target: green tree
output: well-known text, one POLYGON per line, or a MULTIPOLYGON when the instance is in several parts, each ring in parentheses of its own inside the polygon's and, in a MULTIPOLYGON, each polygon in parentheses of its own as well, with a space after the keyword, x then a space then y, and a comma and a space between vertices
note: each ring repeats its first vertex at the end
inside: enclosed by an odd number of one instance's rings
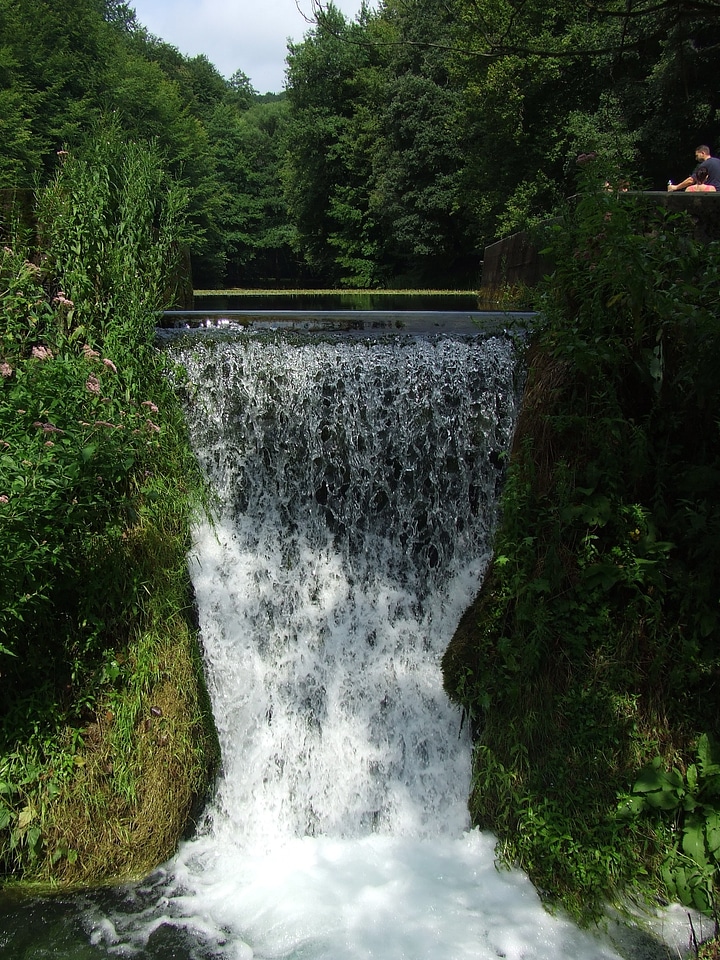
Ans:
POLYGON ((207 130, 214 145, 218 174, 221 184, 219 225, 224 240, 227 263, 227 280, 233 285, 290 277, 296 272, 291 249, 292 234, 288 221, 281 177, 281 169, 284 159, 288 105, 284 99, 256 103, 239 112, 232 99, 217 107, 207 120, 207 130))
POLYGON ((615 47, 622 43, 621 25, 613 20, 599 20, 588 7, 562 2, 549 5, 533 1, 521 5, 505 0, 472 3, 454 0, 456 15, 453 43, 459 51, 453 67, 465 88, 462 123, 468 158, 464 191, 487 239, 512 232, 548 215, 563 197, 575 192, 577 181, 576 156, 593 152, 602 154, 607 164, 630 171, 636 160, 635 139, 626 119, 617 75, 618 57, 615 47))
POLYGON ((349 24, 331 4, 317 8, 317 24, 303 44, 291 49, 289 74, 291 113, 287 183, 290 210, 302 250, 312 265, 344 283, 371 285, 381 282, 445 280, 478 261, 476 223, 460 194, 465 159, 456 121, 462 88, 450 76, 450 55, 433 42, 450 31, 449 20, 431 4, 416 0, 412 4, 388 3, 375 15, 363 10, 357 22, 349 24))
POLYGON ((8 125, 11 163, 6 165, 6 185, 18 185, 17 180, 22 175, 22 186, 29 186, 34 174, 48 174, 55 162, 55 152, 75 137, 89 115, 96 115, 100 93, 105 85, 105 73, 110 47, 110 38, 100 12, 98 0, 61 0, 30 2, 26 0, 1 0, 0 5, 0 90, 10 113, 3 117, 8 125))
POLYGON ((526 160, 524 171, 513 170, 510 181, 501 170, 498 155, 492 159, 497 178, 494 184, 483 159, 472 174, 480 188, 490 187, 496 195, 482 199, 476 190, 475 204, 508 230, 518 224, 523 196, 536 197, 535 214, 545 208, 555 192, 566 193, 577 180, 571 173, 574 155, 590 151, 600 152, 607 162, 622 166, 637 189, 663 189, 670 172, 686 171, 696 143, 714 143, 718 104, 714 54, 720 34, 720 2, 688 3, 677 0, 607 0, 603 3, 579 5, 560 0, 549 5, 538 0, 452 0, 458 29, 453 42, 458 64, 468 83, 468 119, 492 154, 493 102, 507 148, 526 160), (502 194, 510 197, 510 212, 499 222, 502 194), (501 105, 506 90, 505 117, 501 105), (518 188, 518 204, 511 198, 518 188))
POLYGON ((462 88, 452 70, 454 56, 449 49, 453 22, 447 8, 422 0, 405 3, 388 0, 383 15, 392 26, 395 40, 389 52, 380 124, 381 134, 375 155, 372 204, 381 221, 385 243, 384 256, 392 266, 392 272, 420 282, 438 281, 470 271, 474 277, 479 260, 477 222, 463 195, 463 173, 468 163, 457 118, 462 104, 462 88))
POLYGON ((716 82, 717 66, 716 52, 720 38, 720 4, 707 3, 679 17, 676 6, 669 8, 659 22, 655 20, 655 55, 647 61, 643 88, 632 104, 631 121, 639 133, 640 149, 650 182, 661 189, 670 175, 675 180, 682 179, 692 169, 694 149, 698 144, 707 143, 716 151, 720 146, 718 123, 720 116, 720 96, 716 82))
POLYGON ((338 9, 330 4, 319 23, 300 44, 290 44, 288 59, 288 97, 291 109, 288 136, 288 153, 284 176, 289 213, 297 235, 297 247, 312 269, 328 280, 338 280, 342 274, 330 239, 334 234, 335 246, 342 245, 341 232, 347 222, 353 230, 361 229, 357 221, 358 202, 356 196, 350 197, 357 183, 356 165, 359 156, 348 152, 356 109, 359 74, 367 61, 366 48, 358 43, 364 30, 362 25, 349 23, 338 9))
POLYGON ((192 250, 193 274, 196 282, 217 285, 223 282, 226 260, 224 242, 220 225, 222 185, 217 170, 214 145, 208 137, 206 121, 231 88, 203 56, 187 60, 174 48, 138 29, 121 38, 117 54, 112 63, 112 82, 105 96, 105 103, 119 118, 130 136, 142 139, 154 138, 160 146, 174 175, 183 180, 190 190, 190 217, 196 229, 192 250))

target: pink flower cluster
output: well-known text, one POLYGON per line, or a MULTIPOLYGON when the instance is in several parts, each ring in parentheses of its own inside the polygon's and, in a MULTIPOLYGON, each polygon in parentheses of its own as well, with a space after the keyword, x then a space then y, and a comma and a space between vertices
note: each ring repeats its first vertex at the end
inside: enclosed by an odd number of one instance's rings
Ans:
POLYGON ((114 424, 108 421, 98 420, 94 422, 94 427, 105 427, 113 429, 124 429, 123 424, 114 424))
POLYGON ((8 363, 3 361, 0 365, 0 374, 3 378, 7 378, 11 376, 13 372, 13 367, 8 363))
POLYGON ((24 264, 25 269, 30 273, 38 276, 42 274, 42 269, 36 264, 25 259, 24 264))
POLYGON ((140 434, 144 431, 151 433, 160 433, 161 429, 159 425, 155 424, 152 420, 147 420, 142 428, 136 428, 131 432, 135 435, 140 434))
POLYGON ((53 355, 52 351, 48 348, 42 345, 38 346, 33 346, 32 351, 32 357, 42 361, 52 359, 53 355))
POLYGON ((49 422, 35 421, 33 424, 34 427, 42 429, 45 434, 64 434, 65 431, 57 427, 49 422))
POLYGON ((86 389, 90 392, 98 396, 101 394, 101 389, 99 379, 93 375, 90 375, 86 382, 86 389))
POLYGON ((54 298, 53 302, 59 307, 70 309, 74 307, 74 302, 66 297, 64 291, 60 290, 54 298))
MULTIPOLYGON (((82 350, 84 358, 89 361, 100 359, 101 355, 98 351, 95 350, 87 344, 84 344, 82 350)), ((102 360, 103 365, 114 373, 118 372, 115 363, 110 359, 105 356, 102 360)), ((98 378, 90 378, 94 380, 98 378)), ((98 392, 94 390, 91 392, 98 392)))

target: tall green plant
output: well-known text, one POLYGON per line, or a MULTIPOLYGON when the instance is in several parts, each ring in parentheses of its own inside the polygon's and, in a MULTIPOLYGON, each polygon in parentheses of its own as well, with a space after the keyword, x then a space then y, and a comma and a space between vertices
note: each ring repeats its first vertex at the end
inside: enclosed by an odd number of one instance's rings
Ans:
POLYGON ((631 792, 620 804, 621 816, 632 817, 643 813, 665 817, 677 835, 677 848, 669 853, 662 867, 662 873, 671 894, 684 904, 710 914, 717 905, 714 889, 720 877, 720 755, 717 744, 705 733, 698 740, 696 762, 689 764, 684 772, 675 767, 668 771, 661 757, 657 757, 639 773, 631 792))
POLYGON ((54 178, 39 196, 38 213, 40 240, 48 270, 62 286, 63 294, 73 303, 70 329, 81 329, 89 343, 102 342, 107 351, 133 355, 145 349, 152 339, 157 312, 173 303, 181 277, 184 244, 190 239, 186 224, 188 192, 168 176, 157 144, 126 141, 114 120, 99 124, 83 155, 66 154, 54 178))
POLYGON ((106 561, 118 551, 113 530, 131 517, 146 476, 151 476, 162 429, 157 398, 144 393, 158 364, 151 349, 157 311, 170 295, 182 242, 186 237, 183 216, 184 192, 168 180, 154 146, 124 141, 112 124, 99 130, 89 157, 65 157, 52 184, 40 192, 38 206, 40 253, 35 264, 26 258, 29 251, 6 247, 2 254, 3 306, 7 321, 0 336, 3 375, 0 414, 2 428, 1 495, 5 521, 7 573, 2 579, 0 630, 5 648, 13 649, 21 635, 42 637, 60 605, 72 616, 69 598, 83 594, 84 559, 98 555, 96 537, 105 538, 106 561))

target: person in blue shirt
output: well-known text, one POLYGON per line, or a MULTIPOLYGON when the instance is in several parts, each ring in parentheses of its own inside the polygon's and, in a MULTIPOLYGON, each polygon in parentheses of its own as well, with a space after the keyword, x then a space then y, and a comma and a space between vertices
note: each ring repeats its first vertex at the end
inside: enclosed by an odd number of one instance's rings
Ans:
POLYGON ((710 149, 707 145, 699 145, 695 151, 695 156, 697 161, 697 165, 693 173, 680 183, 676 185, 670 181, 667 186, 668 192, 672 192, 681 191, 686 189, 697 182, 696 173, 699 167, 707 167, 708 175, 705 183, 715 187, 716 191, 720 191, 720 159, 712 157, 710 149))

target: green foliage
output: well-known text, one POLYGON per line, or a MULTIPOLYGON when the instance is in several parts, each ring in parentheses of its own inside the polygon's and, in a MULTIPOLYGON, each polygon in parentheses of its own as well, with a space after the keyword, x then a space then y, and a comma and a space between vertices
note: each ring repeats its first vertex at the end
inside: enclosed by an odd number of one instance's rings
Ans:
POLYGON ((36 4, 23 0, 1 0, 0 5, 0 49, 3 55, 0 70, 0 88, 6 91, 7 103, 12 112, 8 115, 8 160, 0 164, 0 186, 31 186, 33 175, 49 173, 56 160, 55 152, 65 143, 76 138, 84 124, 96 113, 105 81, 109 37, 95 0, 40 0, 36 4))
POLYGON ((114 114, 130 140, 155 138, 173 174, 186 182, 192 235, 191 254, 197 287, 301 279, 311 274, 326 285, 453 285, 475 283, 484 245, 548 217, 576 187, 576 156, 593 150, 622 167, 632 186, 663 188, 669 177, 684 178, 696 143, 714 143, 717 104, 714 57, 720 24, 715 1, 690 12, 673 0, 654 5, 613 0, 600 6, 535 0, 450 0, 440 6, 427 0, 390 0, 349 22, 332 3, 312 5, 316 18, 304 41, 290 45, 287 94, 258 96, 241 69, 227 82, 205 55, 187 57, 142 27, 130 5, 89 0, 0 0, 0 189, 29 187, 52 176, 61 147, 75 154, 93 146, 99 116, 114 114))
MULTIPOLYGON (((138 716, 162 678, 156 664, 151 683, 145 673, 161 645, 148 637, 171 635, 181 661, 189 648, 188 587, 185 563, 190 518, 203 490, 197 467, 188 447, 181 410, 153 341, 156 312, 172 294, 177 253, 187 236, 183 212, 184 194, 167 178, 154 145, 123 141, 116 129, 105 127, 88 156, 70 157, 39 197, 40 247, 30 249, 7 223, 8 242, 0 255, 0 298, 6 322, 0 331, 0 513, 4 537, 0 571, 0 656, 3 680, 0 696, 0 870, 7 873, 89 870, 76 854, 82 840, 64 835, 56 813, 62 803, 66 822, 78 812, 67 801, 92 767, 95 810, 105 792, 131 816, 128 804, 140 799, 141 751, 122 737, 119 720, 104 736, 115 743, 115 776, 112 756, 90 762, 87 755, 88 729, 100 729, 100 710, 131 716, 130 729, 137 728, 138 716)), ((197 729, 187 739, 187 767, 177 784, 196 780, 204 762, 197 729)), ((186 677, 185 686, 185 726, 197 724, 197 694, 186 677)), ((174 662, 165 675, 173 678, 181 669, 174 662)), ((172 741, 179 757, 186 749, 172 741)))
MULTIPOLYGON (((109 597, 115 596, 125 580, 120 527, 134 520, 146 483, 139 478, 152 476, 163 420, 155 403, 141 394, 134 398, 120 366, 92 349, 57 352, 42 344, 4 379, 0 408, 3 450, 0 467, 5 544, 0 609, 0 633, 4 646, 25 657, 37 658, 45 648, 49 628, 61 610, 73 613, 70 598, 82 595, 87 572, 104 556, 109 597)), ((85 644, 91 643, 96 614, 84 611, 87 633, 85 644)), ((122 606, 115 615, 122 620, 122 606)))
POLYGON ((217 106, 206 121, 209 136, 216 145, 217 169, 220 180, 218 221, 222 230, 227 267, 226 277, 230 283, 266 285, 269 279, 291 276, 295 272, 294 257, 291 247, 293 232, 289 224, 287 210, 279 185, 286 148, 286 131, 288 120, 288 100, 252 104, 239 113, 233 104, 225 102, 217 106))
POLYGON ((601 189, 622 174, 590 165, 584 194, 547 234, 557 268, 538 298, 542 313, 527 356, 528 379, 505 489, 494 559, 468 626, 446 653, 443 665, 446 687, 470 715, 479 739, 471 807, 475 821, 498 832, 507 857, 523 864, 540 887, 584 917, 634 884, 661 891, 671 882, 661 868, 674 848, 674 836, 664 820, 617 822, 616 804, 638 769, 657 755, 683 757, 704 730, 718 730, 720 548, 718 544, 720 441, 718 384, 720 243, 695 240, 692 221, 667 215, 641 200, 601 189))
MULTIPOLYGON (((175 286, 179 283, 182 248, 189 238, 186 225, 187 193, 167 176, 156 145, 125 141, 116 122, 98 125, 88 149, 80 157, 66 156, 52 182, 43 190, 38 207, 39 230, 47 268, 62 284, 64 297, 71 301, 73 330, 81 329, 89 342, 102 341, 108 351, 121 349, 130 356, 146 347, 153 335, 156 312, 175 303, 175 286)), ((136 358, 144 364, 144 355, 136 358)))
POLYGON ((484 148, 476 152, 476 185, 469 183, 469 194, 486 216, 498 211, 503 193, 511 192, 518 182, 549 176, 559 187, 571 185, 575 155, 593 150, 633 171, 633 185, 654 184, 654 189, 663 189, 668 176, 685 176, 693 147, 716 136, 712 118, 717 105, 713 82, 714 50, 720 28, 720 9, 715 2, 689 12, 679 1, 627 4, 620 0, 591 5, 535 0, 519 4, 511 0, 453 0, 458 72, 467 78, 468 105, 467 130, 484 148))
POLYGON ((672 897, 711 916, 717 907, 715 889, 720 878, 720 754, 716 743, 704 733, 698 741, 696 762, 688 765, 684 774, 676 767, 666 771, 663 758, 657 757, 638 774, 630 795, 622 800, 619 808, 622 816, 632 817, 644 812, 666 816, 678 838, 677 849, 671 852, 662 867, 663 878, 672 897))
POLYGON ((357 210, 357 203, 367 204, 367 189, 356 190, 358 175, 367 174, 367 142, 353 144, 352 132, 360 133, 354 114, 362 105, 363 74, 370 64, 367 48, 352 42, 360 39, 365 31, 349 23, 334 5, 330 4, 317 29, 310 31, 302 44, 290 44, 288 60, 288 97, 291 109, 287 140, 288 151, 282 176, 289 215, 295 231, 297 248, 313 270, 332 281, 340 278, 332 245, 344 249, 346 231, 363 234, 363 213, 357 210))
MULTIPOLYGON (((48 779, 41 793, 36 788, 39 779, 47 770, 42 756, 14 753, 0 757, 0 835, 4 838, 5 858, 10 857, 17 862, 25 861, 35 864, 42 855, 42 830, 40 826, 43 805, 50 803, 58 794, 62 772, 48 779)), ((75 856, 74 851, 68 850, 64 853, 71 858, 75 856)), ((65 756, 72 764, 72 755, 69 751, 65 756)))

